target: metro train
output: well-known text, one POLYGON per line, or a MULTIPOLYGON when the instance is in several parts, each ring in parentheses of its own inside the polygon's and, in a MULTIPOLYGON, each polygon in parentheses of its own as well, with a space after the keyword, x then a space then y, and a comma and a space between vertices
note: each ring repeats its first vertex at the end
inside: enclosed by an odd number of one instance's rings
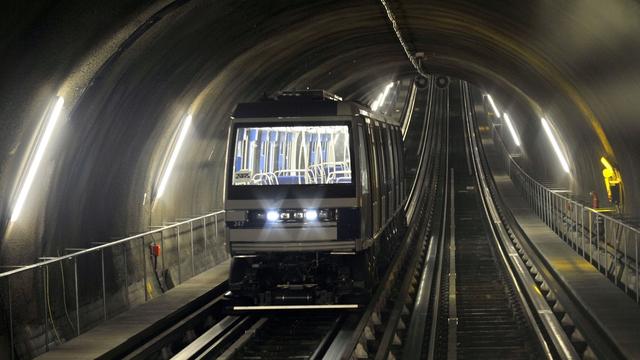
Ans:
POLYGON ((406 199, 403 169, 403 149, 400 125, 356 102, 346 101, 323 90, 283 92, 259 102, 238 104, 233 112, 228 138, 225 181, 226 241, 232 259, 229 280, 231 296, 238 308, 292 305, 309 306, 351 306, 364 303, 375 287, 379 274, 393 252, 394 244, 406 227, 403 205, 406 199))

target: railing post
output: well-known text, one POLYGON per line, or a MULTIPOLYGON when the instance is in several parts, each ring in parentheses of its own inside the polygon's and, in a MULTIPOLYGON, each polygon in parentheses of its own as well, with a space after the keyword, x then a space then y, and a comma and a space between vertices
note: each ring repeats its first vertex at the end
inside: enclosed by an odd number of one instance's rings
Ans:
POLYGON ((588 211, 589 217, 589 262, 593 264, 593 252, 592 254, 593 248, 593 228, 592 211, 588 211))
POLYGON ((73 257, 74 261, 74 283, 75 291, 76 313, 76 331, 78 337, 80 334, 80 320, 79 299, 79 287, 78 280, 77 261, 77 257, 75 256, 73 257))
POLYGON ((604 248, 605 265, 604 267, 605 275, 608 279, 609 274, 608 257, 608 252, 607 233, 606 228, 607 220, 603 218, 603 229, 604 248))
POLYGON ((208 243, 207 234, 207 229, 206 220, 206 216, 202 218, 203 222, 203 226, 204 244, 204 254, 206 260, 207 254, 207 241, 208 243))
POLYGON ((598 270, 601 271, 601 262, 600 255, 601 257, 600 250, 600 226, 599 215, 600 214, 596 213, 596 246, 597 254, 598 270))
POLYGON ((161 249, 160 254, 161 256, 162 268, 163 272, 166 268, 165 265, 165 258, 164 254, 165 250, 164 243, 164 231, 161 230, 160 233, 160 239, 161 245, 160 243, 161 249))
POLYGON ((562 239, 562 233, 560 230, 560 226, 559 222, 561 214, 560 213, 561 209, 557 208, 560 206, 560 200, 554 193, 550 191, 548 196, 551 196, 551 212, 552 216, 551 218, 553 221, 553 226, 555 227, 555 231, 562 239))
POLYGON ((543 218, 543 222, 549 226, 549 222, 548 215, 549 214, 548 207, 548 195, 546 189, 545 189, 541 187, 541 196, 542 204, 543 218))
POLYGON ((123 251, 124 273, 124 281, 125 289, 124 287, 125 295, 125 299, 128 309, 130 306, 129 292, 128 271, 127 250, 127 243, 123 243, 123 251))
POLYGON ((101 269, 102 285, 103 305, 103 312, 105 322, 107 320, 107 316, 106 291, 105 273, 104 256, 104 248, 102 248, 101 251, 101 269))
POLYGON ((638 247, 638 233, 636 232, 634 236, 635 242, 635 282, 636 302, 640 304, 640 294, 639 283, 640 285, 639 276, 639 265, 638 254, 639 256, 638 247))
POLYGON ((573 210, 575 216, 574 223, 574 237, 573 235, 575 249, 579 254, 578 249, 578 206, 577 202, 572 202, 573 210))
POLYGON ((149 293, 148 295, 147 284, 146 264, 145 247, 144 240, 144 236, 140 237, 141 241, 141 260, 143 267, 143 282, 145 298, 145 302, 148 301, 149 293))
POLYGON ((584 224, 584 205, 581 205, 580 211, 581 213, 581 234, 580 239, 581 237, 581 242, 582 254, 583 258, 586 258, 585 254, 584 241, 585 236, 584 235, 584 229, 585 231, 584 224))
POLYGON ((8 309, 9 317, 9 328, 10 352, 11 360, 15 358, 14 348, 15 346, 14 341, 13 320, 12 303, 11 280, 11 276, 8 276, 6 280, 7 286, 8 309))
POLYGON ((541 185, 537 185, 538 191, 538 215, 540 219, 544 222, 546 222, 546 210, 544 204, 545 206, 545 197, 546 195, 541 185))
POLYGON ((545 203, 546 221, 547 225, 551 228, 552 228, 551 217, 551 210, 550 197, 550 193, 549 191, 545 189, 544 191, 545 195, 545 203))
POLYGON ((176 234, 177 250, 178 270, 178 282, 182 284, 181 269, 181 264, 180 237, 180 231, 179 226, 176 226, 176 234))
MULTIPOLYGON (((628 261, 627 258, 627 246, 628 242, 627 241, 627 237, 624 236, 624 232, 625 230, 626 229, 622 228, 622 236, 623 234, 621 241, 623 241, 624 250, 623 253, 624 265, 628 261)), ((625 278, 624 284, 625 288, 625 293, 628 294, 628 285, 629 279, 628 272, 627 270, 627 275, 625 278)), ((628 268, 625 265, 623 268, 623 275, 624 273, 624 269, 628 268)), ((617 275, 616 278, 617 280, 617 275)))
POLYGON ((194 243, 193 226, 193 222, 190 222, 190 236, 191 250, 191 254, 192 272, 192 276, 195 276, 195 271, 194 252, 194 243))
POLYGON ((44 337, 45 351, 49 351, 48 327, 47 312, 47 296, 46 281, 47 283, 46 274, 46 267, 41 267, 42 286, 43 312, 43 331, 44 337))
POLYGON ((535 198, 535 203, 534 208, 539 218, 542 218, 540 208, 540 189, 538 185, 537 184, 534 186, 535 198))
POLYGON ((215 231, 215 236, 214 241, 217 247, 218 241, 218 218, 217 214, 214 215, 215 231))

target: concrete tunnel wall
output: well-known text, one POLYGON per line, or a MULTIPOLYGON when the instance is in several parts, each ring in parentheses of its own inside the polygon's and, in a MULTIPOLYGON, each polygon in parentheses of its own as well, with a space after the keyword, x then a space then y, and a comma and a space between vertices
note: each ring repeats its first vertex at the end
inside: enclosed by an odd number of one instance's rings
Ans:
MULTIPOLYGON (((147 226, 220 208, 227 119, 234 105, 282 89, 307 87, 328 89, 348 99, 368 100, 389 80, 414 74, 378 1, 182 1, 56 2, 44 0, 26 5, 17 1, 3 5, 0 56, 0 231, 4 234, 0 247, 0 264, 25 264, 69 246, 86 247, 89 243, 144 230, 147 226), (9 220, 32 137, 56 94, 66 97, 63 114, 19 220, 12 224, 9 220), (194 121, 164 197, 152 210, 149 199, 155 191, 168 144, 185 115, 192 112, 194 121)), ((634 96, 640 93, 640 19, 639 5, 631 0, 585 1, 478 2, 457 0, 390 2, 405 36, 414 50, 426 52, 426 71, 453 75, 471 81, 491 94, 510 113, 523 139, 525 157, 540 176, 567 182, 581 196, 595 189, 605 204, 599 158, 604 154, 618 163, 625 183, 626 214, 638 216, 639 201, 640 146, 636 138, 640 131, 634 96), (540 128, 539 115, 543 111, 561 135, 572 164, 572 177, 563 176, 540 128)))

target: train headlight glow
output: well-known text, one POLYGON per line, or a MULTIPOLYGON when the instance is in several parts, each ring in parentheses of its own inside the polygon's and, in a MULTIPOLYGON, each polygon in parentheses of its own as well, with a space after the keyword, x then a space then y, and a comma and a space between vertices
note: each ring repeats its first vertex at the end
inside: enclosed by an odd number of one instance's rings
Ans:
POLYGON ((279 218, 279 214, 277 211, 271 210, 267 212, 267 220, 270 221, 277 221, 279 218))
POLYGON ((318 212, 315 210, 307 210, 305 213, 305 219, 309 221, 314 221, 318 219, 318 212))

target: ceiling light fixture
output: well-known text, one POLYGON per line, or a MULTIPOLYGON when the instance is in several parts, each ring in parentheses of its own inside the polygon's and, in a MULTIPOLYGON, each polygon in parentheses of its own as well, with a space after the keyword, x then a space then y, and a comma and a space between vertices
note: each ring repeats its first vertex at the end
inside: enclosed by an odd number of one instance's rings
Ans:
POLYGON ((11 222, 16 221, 20 215, 31 187, 33 183, 43 157, 56 125, 61 113, 64 102, 64 97, 58 97, 54 106, 54 107, 49 116, 43 133, 37 143, 35 155, 33 157, 29 165, 26 177, 22 185, 16 202, 12 211, 11 222))
POLYGON ((161 178, 160 184, 158 188, 156 198, 160 198, 164 193, 168 181, 175 165, 176 160, 184 141, 192 120, 192 115, 189 114, 183 121, 179 134, 169 161, 161 178))
POLYGON ((491 95, 487 94, 486 95, 486 96, 488 99, 496 117, 499 118, 501 117, 500 112, 497 107, 491 95))
POLYGON ((546 134, 550 141, 558 159, 560 162, 563 169, 568 174, 570 171, 568 163, 562 151, 559 146, 557 141, 550 126, 545 118, 541 118, 541 121, 546 134))
POLYGON ((507 113, 503 113, 503 116, 508 127, 512 137, 515 144, 515 145, 519 147, 521 145, 520 140, 514 127, 507 113))

